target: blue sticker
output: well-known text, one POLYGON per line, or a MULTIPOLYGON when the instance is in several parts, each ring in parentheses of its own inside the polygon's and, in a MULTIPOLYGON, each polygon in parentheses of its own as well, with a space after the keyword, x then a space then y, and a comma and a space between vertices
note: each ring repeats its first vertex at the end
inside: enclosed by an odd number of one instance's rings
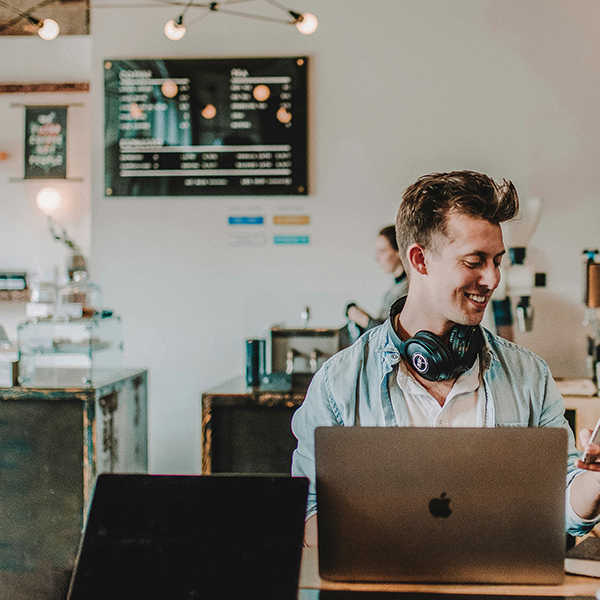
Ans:
POLYGON ((229 225, 264 225, 264 216, 237 216, 239 217, 230 216, 228 219, 229 225))
POLYGON ((274 244, 309 244, 309 236, 303 236, 283 235, 281 236, 274 236, 273 240, 274 244))

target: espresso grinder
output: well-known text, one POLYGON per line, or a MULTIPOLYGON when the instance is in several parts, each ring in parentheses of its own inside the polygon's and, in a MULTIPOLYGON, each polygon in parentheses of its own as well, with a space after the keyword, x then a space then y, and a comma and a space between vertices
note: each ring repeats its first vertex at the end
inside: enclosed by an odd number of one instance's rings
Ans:
POLYGON ((585 274, 584 302, 586 306, 584 325, 588 329, 587 342, 587 358, 588 374, 597 385, 600 378, 600 322, 598 309, 600 308, 600 263, 596 262, 595 258, 599 253, 599 249, 589 250, 585 249, 583 253, 586 257, 585 274))

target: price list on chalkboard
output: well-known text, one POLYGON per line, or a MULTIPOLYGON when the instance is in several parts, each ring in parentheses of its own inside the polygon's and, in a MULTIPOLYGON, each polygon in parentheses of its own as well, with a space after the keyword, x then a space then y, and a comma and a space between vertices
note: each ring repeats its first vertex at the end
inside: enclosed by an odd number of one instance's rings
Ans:
POLYGON ((302 57, 282 58, 119 60, 105 61, 105 196, 122 196, 307 195, 307 57, 302 57))

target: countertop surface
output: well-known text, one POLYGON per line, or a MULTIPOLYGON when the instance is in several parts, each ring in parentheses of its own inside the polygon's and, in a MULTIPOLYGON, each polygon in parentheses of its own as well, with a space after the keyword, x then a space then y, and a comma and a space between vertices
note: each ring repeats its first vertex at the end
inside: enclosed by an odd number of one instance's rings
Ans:
POLYGON ((277 373, 266 374, 262 380, 260 386, 255 387, 247 386, 246 381, 244 377, 238 377, 230 380, 210 390, 203 392, 203 397, 221 397, 273 395, 290 396, 290 395, 299 396, 303 399, 311 379, 313 375, 309 373, 296 373, 289 375, 283 372, 275 372, 277 373))
POLYGON ((107 369, 103 371, 98 371, 97 375, 91 385, 86 385, 83 380, 87 369, 65 368, 63 369, 48 369, 46 373, 40 369, 36 370, 36 377, 25 385, 4 388, 0 388, 0 399, 17 399, 25 397, 36 397, 54 399, 65 397, 65 394, 82 395, 87 395, 94 392, 94 390, 127 379, 138 376, 146 376, 147 371, 143 369, 107 369))

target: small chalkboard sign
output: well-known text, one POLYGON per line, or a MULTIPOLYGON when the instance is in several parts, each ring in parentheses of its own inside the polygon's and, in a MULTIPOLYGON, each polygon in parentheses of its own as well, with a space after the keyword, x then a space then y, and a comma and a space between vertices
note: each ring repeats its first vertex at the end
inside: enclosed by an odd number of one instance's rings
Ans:
POLYGON ((25 150, 24 179, 65 179, 67 175, 66 144, 67 122, 67 106, 26 106, 25 111, 25 150))
POLYGON ((307 57, 286 57, 277 58, 178 59, 116 60, 105 62, 105 196, 306 195, 308 191, 307 170, 307 57))

